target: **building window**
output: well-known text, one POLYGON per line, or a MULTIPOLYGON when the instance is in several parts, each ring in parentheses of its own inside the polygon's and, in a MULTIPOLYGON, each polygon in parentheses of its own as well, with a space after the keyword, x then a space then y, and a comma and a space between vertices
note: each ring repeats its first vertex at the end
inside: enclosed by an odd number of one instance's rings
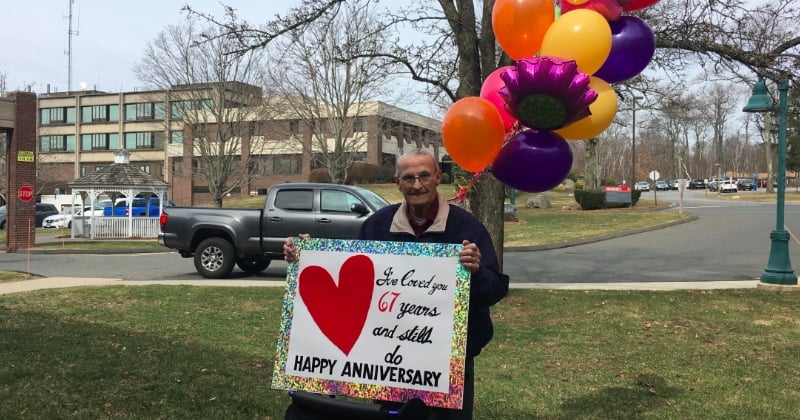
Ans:
POLYGON ((125 121, 148 120, 164 120, 164 103, 134 103, 125 105, 125 121))
POLYGON ((290 134, 297 135, 298 135, 300 131, 299 128, 299 120, 291 120, 289 123, 289 130, 290 134))
POLYGON ((81 164, 80 167, 80 176, 85 176, 94 172, 96 172, 108 165, 106 164, 97 164, 91 163, 93 164, 81 164))
POLYGON ((328 129, 329 124, 329 120, 320 118, 321 119, 317 119, 313 120, 314 133, 318 136, 324 135, 329 132, 328 129))
POLYGON ((399 139, 403 138, 403 123, 393 120, 390 123, 391 136, 392 136, 399 139))
POLYGON ((170 131, 170 139, 169 143, 172 144, 182 144, 183 142, 184 135, 183 131, 170 131))
POLYGON ((363 117, 355 117, 353 123, 353 132, 361 132, 365 131, 364 128, 364 121, 363 117))
POLYGON ((140 164, 138 167, 140 171, 150 174, 151 172, 151 166, 148 164, 140 164))
POLYGON ((76 114, 75 107, 59 107, 57 108, 44 108, 40 110, 40 117, 39 121, 40 125, 70 124, 74 124, 76 121, 76 114))
POLYGON ((272 175, 297 175, 301 173, 302 169, 302 155, 272 155, 272 175))
POLYGON ((119 136, 115 133, 98 133, 96 134, 85 134, 81 135, 81 150, 85 151, 98 150, 111 150, 116 149, 119 145, 119 136))
POLYGON ((326 162, 325 155, 322 153, 314 153, 312 156, 310 164, 312 170, 326 167, 326 162))
POLYGON ((264 136, 265 130, 266 132, 265 128, 264 123, 258 122, 259 121, 255 121, 250 124, 249 129, 249 134, 251 137, 256 136, 264 136))
POLYGON ((75 151, 75 135, 56 135, 54 136, 40 136, 39 149, 42 152, 70 152, 75 151))
POLYGON ((191 100, 175 101, 171 103, 171 119, 174 120, 181 119, 188 111, 201 110, 210 110, 213 106, 213 101, 209 99, 204 99, 202 100, 191 100))
POLYGON ((105 105, 85 106, 81 107, 81 122, 85 123, 100 122, 119 122, 119 105, 113 104, 115 105, 105 105))
POLYGON ((171 164, 171 172, 173 176, 180 175, 182 175, 183 171, 182 169, 183 163, 183 162, 182 158, 173 158, 171 164))
POLYGON ((125 133, 125 148, 129 150, 142 149, 155 149, 155 137, 153 132, 135 132, 133 133, 125 133))

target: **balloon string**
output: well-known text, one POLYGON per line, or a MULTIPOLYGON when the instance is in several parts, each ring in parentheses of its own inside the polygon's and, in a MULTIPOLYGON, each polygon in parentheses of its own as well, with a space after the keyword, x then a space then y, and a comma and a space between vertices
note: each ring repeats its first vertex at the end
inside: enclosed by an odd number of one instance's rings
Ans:
POLYGON ((473 173, 470 181, 466 186, 459 185, 459 188, 455 196, 447 200, 449 201, 447 202, 462 203, 466 200, 468 193, 479 181, 479 179, 483 173, 482 171, 473 173))
MULTIPOLYGON (((476 172, 472 174, 472 177, 468 184, 464 186, 460 185, 455 196, 446 201, 460 204, 465 201, 470 190, 478 183, 480 178, 484 171, 491 172, 491 165, 483 171, 476 172)), ((517 121, 506 134, 503 142, 503 146, 510 141, 510 139, 519 133, 527 130, 517 121)))

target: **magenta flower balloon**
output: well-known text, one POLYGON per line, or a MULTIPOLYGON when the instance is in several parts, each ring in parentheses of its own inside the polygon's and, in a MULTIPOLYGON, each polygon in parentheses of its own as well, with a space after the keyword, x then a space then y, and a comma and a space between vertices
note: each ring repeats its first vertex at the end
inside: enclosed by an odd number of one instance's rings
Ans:
POLYGON ((505 100, 510 114, 519 120, 520 124, 536 130, 556 130, 590 115, 589 106, 597 97, 597 93, 589 87, 590 76, 579 71, 575 61, 545 56, 520 59, 514 68, 503 71, 500 76, 506 84, 497 92, 505 100))
POLYGON ((541 192, 550 190, 558 185, 566 178, 572 166, 573 157, 567 141, 555 133, 531 130, 526 130, 515 135, 505 144, 493 162, 492 171, 495 177, 506 185, 522 191, 531 192, 541 192))
POLYGON ((654 55, 655 47, 655 38, 651 28, 642 20, 633 16, 622 16, 617 20, 609 23, 612 33, 612 44, 610 53, 603 65, 594 75, 608 83, 616 83, 631 79, 644 70, 654 55))
POLYGON ((593 10, 599 13, 609 21, 612 21, 620 17, 624 7, 631 1, 629 0, 588 0, 584 2, 578 2, 581 4, 576 4, 568 0, 563 0, 559 1, 561 13, 567 13, 572 10, 581 9, 586 9, 593 10))

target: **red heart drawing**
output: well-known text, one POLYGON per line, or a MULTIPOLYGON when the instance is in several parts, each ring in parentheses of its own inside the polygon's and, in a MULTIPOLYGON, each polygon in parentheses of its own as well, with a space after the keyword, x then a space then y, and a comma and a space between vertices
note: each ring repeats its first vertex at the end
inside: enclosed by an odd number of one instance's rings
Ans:
POLYGON ((364 255, 356 255, 347 259, 340 268, 338 286, 328 271, 320 266, 308 266, 300 273, 298 283, 299 294, 308 309, 311 316, 324 335, 347 356, 362 332, 371 303, 374 286, 374 265, 371 259, 364 255))

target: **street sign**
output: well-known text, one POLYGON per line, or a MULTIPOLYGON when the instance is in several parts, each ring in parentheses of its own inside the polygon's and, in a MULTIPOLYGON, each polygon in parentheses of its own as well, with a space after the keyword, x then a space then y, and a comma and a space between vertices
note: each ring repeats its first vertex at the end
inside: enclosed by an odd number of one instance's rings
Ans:
POLYGON ((24 185, 26 186, 21 186, 18 190, 18 197, 21 201, 25 202, 29 202, 33 199, 34 193, 32 187, 30 186, 24 185))
POLYGON ((649 177, 652 181, 656 181, 659 180, 660 176, 659 172, 654 170, 650 172, 649 177))

